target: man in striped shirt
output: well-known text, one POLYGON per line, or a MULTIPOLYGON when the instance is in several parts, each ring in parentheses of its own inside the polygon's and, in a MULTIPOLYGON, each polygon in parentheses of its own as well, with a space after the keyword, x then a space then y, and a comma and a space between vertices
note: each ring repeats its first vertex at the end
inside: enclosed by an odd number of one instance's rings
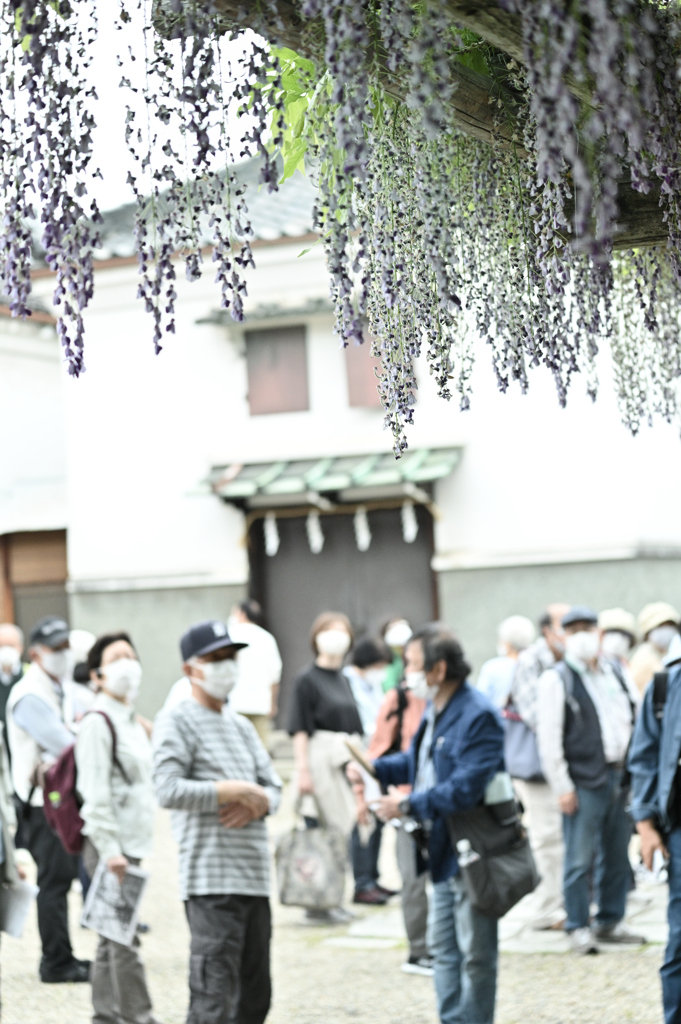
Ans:
POLYGON ((185 633, 180 642, 185 672, 191 684, 191 696, 159 717, 154 730, 154 781, 161 806, 185 812, 179 819, 180 889, 191 933, 188 1024, 262 1024, 268 1014, 271 996, 269 950, 271 933, 269 859, 265 815, 277 811, 283 786, 251 722, 223 707, 237 677, 235 655, 244 644, 233 643, 223 622, 212 620, 195 625, 185 633))

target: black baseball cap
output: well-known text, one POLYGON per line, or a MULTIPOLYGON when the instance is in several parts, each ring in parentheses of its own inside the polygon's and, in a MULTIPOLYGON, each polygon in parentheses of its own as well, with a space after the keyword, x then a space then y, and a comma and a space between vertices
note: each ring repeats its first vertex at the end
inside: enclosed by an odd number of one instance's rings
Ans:
POLYGON ((29 635, 29 647, 37 645, 45 646, 54 649, 69 640, 69 626, 63 618, 56 616, 45 616, 34 625, 29 635))
POLYGON ((596 612, 588 606, 577 605, 572 607, 562 618, 561 623, 563 627, 573 625, 578 622, 584 622, 597 625, 598 621, 598 616, 596 612))
POLYGON ((245 643, 236 643, 230 638, 226 624, 219 620, 207 620, 194 625, 181 637, 180 645, 183 661, 187 662, 194 657, 200 657, 222 648, 229 647, 239 650, 249 645, 245 643))

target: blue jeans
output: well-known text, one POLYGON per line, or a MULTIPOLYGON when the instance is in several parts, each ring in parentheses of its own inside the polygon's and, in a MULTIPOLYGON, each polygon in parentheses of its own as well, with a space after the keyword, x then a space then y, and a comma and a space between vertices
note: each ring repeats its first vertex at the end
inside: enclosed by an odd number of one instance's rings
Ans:
POLYGON ((379 873, 378 864, 383 823, 377 820, 376 826, 365 846, 361 843, 357 824, 354 828, 351 837, 351 855, 355 886, 355 892, 368 891, 375 889, 378 883, 379 873))
POLYGON ((434 980, 441 1024, 492 1024, 494 1017, 498 955, 497 921, 483 916, 471 907, 460 876, 454 876, 446 881, 434 884, 428 924, 428 947, 434 959, 434 980))
POLYGON ((668 918, 669 930, 664 962, 660 972, 662 981, 663 1003, 665 1024, 679 1024, 681 1020, 681 828, 675 828, 669 835, 667 845, 670 854, 668 918))
POLYGON ((565 843, 564 882, 564 898, 567 917, 564 929, 569 932, 589 925, 590 890, 589 880, 594 866, 594 899, 599 907, 595 922, 597 928, 610 928, 624 918, 627 894, 630 884, 630 866, 628 858, 628 846, 632 831, 632 822, 625 808, 627 794, 620 790, 621 770, 609 768, 607 783, 596 789, 577 787, 578 809, 574 815, 563 815, 563 828, 565 843))

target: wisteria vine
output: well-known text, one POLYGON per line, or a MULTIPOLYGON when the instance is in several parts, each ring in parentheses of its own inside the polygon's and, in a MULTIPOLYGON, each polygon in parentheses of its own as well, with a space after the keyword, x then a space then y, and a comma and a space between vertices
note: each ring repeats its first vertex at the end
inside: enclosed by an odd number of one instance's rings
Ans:
MULTIPOLYGON (((235 170, 241 158, 260 159, 260 186, 275 191, 280 176, 303 166, 319 187, 313 220, 325 246, 338 332, 343 344, 361 343, 367 333, 383 364, 379 389, 398 456, 414 413, 417 361, 424 356, 441 396, 469 408, 476 337, 488 346, 498 386, 528 388, 531 367, 545 365, 553 375, 562 405, 575 373, 583 374, 588 394, 596 398, 598 349, 609 344, 623 420, 634 433, 655 414, 671 421, 681 413, 681 22, 673 0, 497 0, 521 30, 522 63, 457 24, 445 0, 304 0, 243 6, 229 0, 118 0, 119 66, 128 98, 125 137, 135 165, 128 179, 136 201, 135 242, 140 274, 139 297, 152 317, 155 351, 175 329, 176 269, 180 259, 190 282, 201 275, 205 254, 211 251, 223 308, 242 321, 248 269, 254 266, 246 191, 235 170), (646 195, 661 227, 653 247, 622 248, 626 203, 646 195), (481 130, 461 119, 460 92, 470 80, 489 108, 481 130), (288 50, 292 8, 301 53, 288 50), (243 43, 240 57, 227 45, 237 38, 243 43)), ((0 0, 0 159, 3 213, 0 252, 4 291, 14 316, 30 316, 29 293, 38 222, 45 261, 56 273, 57 327, 72 374, 83 370, 83 312, 91 296, 100 214, 88 197, 96 97, 86 74, 98 23, 91 0, 0 0)))

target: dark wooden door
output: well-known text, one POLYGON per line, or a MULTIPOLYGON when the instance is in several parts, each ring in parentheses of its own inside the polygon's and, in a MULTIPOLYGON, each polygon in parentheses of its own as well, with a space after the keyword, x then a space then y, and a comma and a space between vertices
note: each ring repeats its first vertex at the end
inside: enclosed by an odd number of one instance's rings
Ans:
POLYGON ((325 515, 320 518, 325 540, 322 552, 315 555, 309 549, 305 516, 277 519, 280 543, 277 554, 271 558, 264 553, 263 520, 255 520, 250 532, 251 592, 263 605, 268 627, 276 637, 282 654, 283 670, 279 725, 285 727, 292 683, 298 672, 312 661, 309 633, 312 620, 324 610, 341 611, 348 615, 358 636, 376 634, 384 620, 396 615, 405 616, 415 628, 436 616, 434 583, 430 563, 433 549, 431 516, 426 509, 416 507, 419 531, 415 541, 409 544, 403 540, 400 509, 369 511, 368 516, 372 537, 370 548, 363 553, 357 549, 352 514, 325 515))

